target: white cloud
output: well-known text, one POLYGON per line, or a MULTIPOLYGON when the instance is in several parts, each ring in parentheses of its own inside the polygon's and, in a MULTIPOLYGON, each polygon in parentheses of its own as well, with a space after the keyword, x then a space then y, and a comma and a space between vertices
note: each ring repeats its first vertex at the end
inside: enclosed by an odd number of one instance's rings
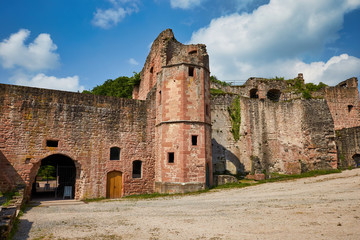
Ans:
POLYGON ((96 9, 98 10, 94 13, 94 17, 92 21, 92 24, 96 26, 100 27, 104 29, 108 29, 115 26, 125 18, 126 16, 138 11, 138 0, 108 0, 113 6, 110 8, 105 10, 101 9, 96 9))
POLYGON ((198 6, 205 0, 170 0, 170 4, 172 8, 178 8, 185 9, 189 9, 189 8, 198 6))
POLYGON ((13 34, 7 39, 0 42, 0 58, 2 67, 11 71, 12 75, 9 80, 14 84, 34 87, 72 91, 80 91, 85 90, 83 86, 79 85, 79 77, 75 75, 71 77, 58 78, 53 76, 48 76, 43 73, 39 73, 39 71, 43 71, 51 69, 59 65, 59 55, 54 51, 58 48, 51 39, 50 35, 45 33, 39 34, 33 42, 28 45, 25 45, 25 40, 30 36, 30 30, 22 29, 18 32, 13 34))
POLYGON ((133 58, 131 58, 127 61, 132 65, 139 65, 139 63, 133 58))
POLYGON ((2 67, 7 68, 22 67, 28 70, 34 71, 35 70, 40 70, 51 69, 55 67, 59 64, 59 55, 54 51, 58 48, 53 42, 49 34, 43 33, 38 35, 36 39, 31 43, 29 45, 25 45, 25 40, 30 36, 30 30, 22 29, 18 32, 13 34, 7 39, 3 40, 0 44, 0 56, 2 67))
POLYGON ((45 74, 41 73, 37 74, 34 76, 25 74, 21 72, 13 76, 10 80, 16 84, 19 85, 34 87, 50 89, 62 90, 67 91, 80 91, 80 92, 84 90, 83 86, 79 85, 79 77, 75 75, 76 76, 62 78, 58 78, 53 76, 46 76, 45 74))
POLYGON ((212 20, 208 26, 193 33, 191 43, 205 43, 208 49, 212 74, 223 80, 245 80, 252 76, 267 77, 282 76, 291 78, 296 76, 298 72, 304 71, 305 80, 317 81, 312 76, 306 76, 311 74, 321 80, 328 79, 330 72, 336 76, 342 77, 334 81, 341 81, 347 73, 359 74, 359 64, 359 59, 345 54, 331 58, 327 63, 306 63, 301 59, 305 56, 313 56, 323 50, 326 44, 337 39, 339 30, 342 28, 344 15, 348 12, 360 6, 360 0, 319 0, 315 1, 311 0, 294 1, 282 0, 271 0, 269 4, 260 7, 251 13, 234 14, 225 16, 212 20))

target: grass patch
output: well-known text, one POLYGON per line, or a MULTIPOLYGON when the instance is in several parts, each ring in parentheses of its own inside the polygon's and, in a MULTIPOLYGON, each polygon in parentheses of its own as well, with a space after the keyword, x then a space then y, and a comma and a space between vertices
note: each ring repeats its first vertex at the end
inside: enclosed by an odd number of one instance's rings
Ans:
POLYGON ((210 88, 210 94, 213 95, 223 95, 228 94, 226 92, 220 89, 210 88))
POLYGON ((1 205, 5 207, 9 205, 10 204, 10 200, 15 196, 20 196, 20 193, 16 191, 10 191, 12 192, 1 193, 1 196, 0 197, 5 197, 6 199, 6 201, 1 205))

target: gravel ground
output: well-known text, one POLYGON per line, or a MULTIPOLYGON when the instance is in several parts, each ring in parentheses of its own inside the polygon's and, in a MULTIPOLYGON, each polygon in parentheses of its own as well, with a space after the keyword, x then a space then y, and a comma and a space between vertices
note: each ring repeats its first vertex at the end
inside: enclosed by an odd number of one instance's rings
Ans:
POLYGON ((340 173, 292 181, 271 183, 259 185, 241 189, 221 190, 197 195, 178 197, 171 197, 149 200, 125 200, 105 202, 98 202, 80 205, 73 205, 38 207, 31 208, 21 217, 18 231, 14 239, 252 239, 360 239, 360 168, 340 173))

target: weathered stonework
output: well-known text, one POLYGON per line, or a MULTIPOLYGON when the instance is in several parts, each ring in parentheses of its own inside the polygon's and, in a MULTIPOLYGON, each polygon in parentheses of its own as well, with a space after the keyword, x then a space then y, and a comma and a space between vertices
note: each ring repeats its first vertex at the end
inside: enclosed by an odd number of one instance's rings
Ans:
MULTIPOLYGON (((277 79, 273 80, 258 78, 250 78, 243 86, 220 86, 213 83, 212 87, 219 88, 228 93, 212 96, 211 103, 213 131, 212 138, 214 171, 218 174, 224 173, 237 174, 258 174, 274 172, 293 174, 311 170, 336 168, 341 166, 356 165, 352 155, 359 153, 360 144, 351 140, 357 135, 356 129, 338 131, 340 135, 346 136, 336 144, 335 130, 359 126, 359 97, 356 78, 352 78, 341 83, 334 87, 327 87, 317 92, 312 93, 313 99, 303 99, 301 93, 295 91, 287 81, 277 79), (240 100, 241 116, 240 139, 236 141, 233 136, 229 112, 232 101, 237 98, 240 100), (347 146, 343 147, 346 160, 338 165, 339 156, 336 146, 340 144, 347 146)), ((300 73, 297 79, 304 82, 300 73)))
POLYGON ((209 70, 208 56, 204 45, 184 45, 176 41, 172 32, 169 28, 161 33, 154 42, 141 74, 141 83, 134 90, 134 99, 124 99, 0 84, 0 191, 7 191, 20 184, 26 185, 25 197, 29 197, 39 169, 43 161, 48 161, 52 157, 57 156, 61 157, 60 161, 73 163, 76 174, 73 195, 78 199, 113 196, 117 197, 135 194, 158 192, 183 192, 199 190, 212 183, 211 142, 209 70), (168 159, 168 152, 175 154, 171 163, 168 159), (111 149, 119 156, 111 160, 111 149), (136 163, 138 169, 134 172, 136 163))
MULTIPOLYGON (((359 130, 360 125, 359 98, 356 78, 349 79, 334 87, 328 87, 312 94, 313 99, 304 99, 301 93, 294 90, 292 83, 279 79, 250 78, 243 86, 219 86, 228 93, 210 97, 210 80, 209 59, 205 45, 183 45, 176 40, 171 30, 167 29, 155 40, 141 72, 141 83, 133 90, 133 99, 124 99, 0 84, 0 191, 7 191, 19 185, 25 185, 25 197, 29 197, 41 164, 55 157, 61 157, 60 163, 70 162, 75 172, 73 190, 76 199, 103 197, 118 197, 134 194, 158 192, 169 193, 195 191, 213 185, 213 172, 216 176, 215 182, 222 183, 235 181, 235 177, 225 177, 224 173, 233 175, 250 173, 249 178, 258 180, 273 172, 294 174, 311 170, 355 166, 360 161, 359 130)), ((302 74, 295 79, 303 83, 302 74)))

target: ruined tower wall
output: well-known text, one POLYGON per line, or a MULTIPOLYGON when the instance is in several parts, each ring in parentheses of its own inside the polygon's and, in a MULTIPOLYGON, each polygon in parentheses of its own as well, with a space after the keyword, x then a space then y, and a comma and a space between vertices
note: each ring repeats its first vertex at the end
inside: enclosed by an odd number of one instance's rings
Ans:
POLYGON ((212 100, 213 138, 213 154, 215 162, 215 169, 220 171, 224 168, 235 175, 234 168, 239 172, 243 171, 255 173, 271 172, 294 173, 316 169, 337 168, 336 148, 334 140, 333 122, 326 101, 321 99, 313 100, 298 100, 282 102, 273 102, 269 100, 262 100, 240 97, 241 117, 240 138, 236 143, 231 132, 232 127, 228 110, 232 101, 236 99, 233 95, 216 97, 212 100))
POLYGON ((360 107, 358 85, 358 81, 356 78, 352 78, 338 84, 338 85, 334 87, 330 87, 325 90, 325 99, 327 100, 334 122, 335 130, 339 130, 345 128, 350 128, 360 126, 360 107))
POLYGON ((107 173, 114 170, 123 172, 123 195, 152 192, 154 184, 154 149, 153 145, 155 117, 154 107, 152 101, 142 101, 82 94, 0 84, 0 148, 1 168, 7 178, 12 180, 12 184, 26 184, 29 190, 34 180, 43 158, 53 154, 63 154, 74 160, 77 171, 75 191, 76 189, 76 199, 100 197, 105 197, 107 173), (142 178, 132 179, 132 164, 134 160, 142 160, 142 178), (110 160, 110 147, 117 147, 121 148, 120 160, 110 160), (58 140, 58 147, 46 147, 46 140, 58 140))
POLYGON ((338 157, 339 167, 343 167, 344 168, 352 166, 353 167, 360 166, 360 127, 356 127, 352 128, 346 128, 339 130, 336 131, 336 140, 338 151, 338 157))

